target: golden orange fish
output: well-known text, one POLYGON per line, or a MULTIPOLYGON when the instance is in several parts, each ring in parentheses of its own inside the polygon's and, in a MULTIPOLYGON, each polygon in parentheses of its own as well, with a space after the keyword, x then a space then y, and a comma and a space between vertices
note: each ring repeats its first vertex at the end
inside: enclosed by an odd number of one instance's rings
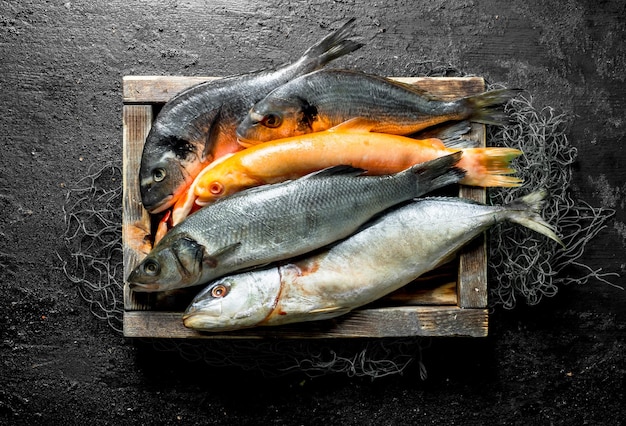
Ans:
POLYGON ((189 193, 187 202, 179 203, 174 222, 178 222, 186 215, 185 210, 191 208, 194 197, 197 204, 203 205, 250 187, 280 182, 301 177, 312 172, 336 165, 346 165, 366 170, 368 174, 376 175, 396 173, 413 165, 460 151, 464 152, 457 166, 467 171, 466 177, 460 182, 467 185, 488 187, 492 186, 513 187, 521 185, 521 179, 507 175, 515 172, 509 163, 522 152, 512 148, 489 147, 485 148, 447 148, 440 139, 433 138, 420 140, 394 135, 369 132, 369 128, 359 126, 358 119, 349 121, 326 131, 285 138, 256 145, 223 158, 202 171, 192 185, 193 194, 189 193))

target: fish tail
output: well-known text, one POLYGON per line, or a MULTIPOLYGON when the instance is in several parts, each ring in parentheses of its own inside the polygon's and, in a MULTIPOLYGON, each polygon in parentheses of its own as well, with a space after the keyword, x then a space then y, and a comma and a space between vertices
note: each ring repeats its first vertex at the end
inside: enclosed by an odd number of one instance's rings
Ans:
POLYGON ((463 98, 463 101, 467 103, 467 107, 473 112, 469 115, 469 120, 478 123, 494 125, 505 125, 510 123, 510 119, 500 106, 506 103, 517 95, 522 89, 498 89, 471 96, 463 98))
POLYGON ((514 200, 508 204, 504 206, 508 213, 508 219, 512 221, 535 231, 548 237, 555 241, 563 247, 565 247, 564 243, 556 234, 554 228, 543 219, 540 214, 544 202, 547 195, 547 190, 543 189, 514 200))
POLYGON ((511 165, 511 161, 522 154, 520 150, 513 148, 489 147, 487 148, 468 148, 463 150, 463 156, 459 163, 459 167, 464 168, 467 172, 467 177, 460 182, 467 185, 489 187, 517 187, 521 185, 523 181, 516 177, 506 175, 517 172, 511 165))
POLYGON ((465 176, 466 172, 462 169, 454 166, 459 162, 462 155, 461 151, 415 165, 410 168, 410 172, 416 176, 416 197, 420 195, 451 184, 459 182, 465 176))
POLYGON ((361 48, 364 44, 353 40, 349 38, 352 34, 355 23, 355 18, 351 18, 339 29, 327 36, 311 47, 303 54, 301 61, 305 62, 310 64, 312 69, 318 69, 331 61, 361 48))

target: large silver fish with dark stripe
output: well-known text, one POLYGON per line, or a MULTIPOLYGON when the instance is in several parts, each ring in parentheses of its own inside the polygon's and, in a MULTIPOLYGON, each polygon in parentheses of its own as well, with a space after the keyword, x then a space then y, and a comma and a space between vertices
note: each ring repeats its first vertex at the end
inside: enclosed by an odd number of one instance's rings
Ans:
POLYGON ((550 226, 541 217, 538 211, 546 193, 539 191, 504 206, 488 206, 457 198, 426 198, 415 201, 385 214, 351 237, 313 255, 267 268, 226 276, 211 283, 196 296, 184 315, 184 326, 205 331, 225 331, 256 326, 276 325, 336 317, 373 301, 401 287, 450 258, 465 244, 498 222, 509 220, 531 228, 562 244, 550 226))
POLYGON ((462 154, 458 152, 432 161, 416 165, 397 174, 384 176, 363 176, 363 170, 338 166, 315 173, 293 181, 250 189, 222 199, 201 209, 170 230, 128 277, 129 286, 136 291, 162 291, 202 284, 228 273, 300 255, 347 237, 375 215, 393 206, 449 184, 458 182, 464 175, 464 171, 454 167, 462 154))
POLYGON ((339 29, 308 49, 299 60, 276 70, 260 71, 201 83, 182 92, 167 102, 157 116, 147 137, 143 150, 140 167, 140 189, 143 206, 151 213, 158 213, 170 207, 190 185, 201 169, 222 155, 239 150, 235 133, 236 127, 253 105, 275 88, 294 78, 318 69, 330 61, 360 48, 362 44, 349 39, 354 23, 353 18, 339 29))

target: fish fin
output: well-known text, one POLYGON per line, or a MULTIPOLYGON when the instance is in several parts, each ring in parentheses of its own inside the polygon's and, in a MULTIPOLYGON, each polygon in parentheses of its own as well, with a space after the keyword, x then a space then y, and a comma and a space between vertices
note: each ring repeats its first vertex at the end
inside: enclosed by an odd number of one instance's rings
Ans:
POLYGON ((442 141, 445 147, 453 149, 460 149, 476 147, 479 145, 479 142, 465 137, 471 130, 471 123, 467 119, 456 123, 444 126, 438 133, 437 137, 442 141))
POLYGON ((441 141, 446 148, 453 149, 464 149, 473 148, 477 146, 478 142, 473 140, 460 137, 454 137, 452 138, 442 139, 441 141))
POLYGON ((516 172, 511 166, 512 160, 522 154, 522 151, 514 148, 500 147, 490 147, 486 148, 469 148, 463 150, 463 157, 459 165, 467 170, 467 175, 463 182, 468 185, 488 187, 519 187, 523 182, 520 178, 505 175, 516 172))
POLYGON ((414 165, 406 171, 399 173, 412 173, 416 175, 416 197, 431 191, 460 181, 466 174, 465 170, 454 166, 462 158, 462 150, 454 153, 425 162, 414 165))
POLYGON ((540 214, 543 204, 547 195, 547 190, 543 189, 519 198, 504 206, 509 212, 508 219, 512 221, 535 231, 555 241, 564 248, 566 247, 562 240, 556 234, 554 228, 543 219, 540 214))
POLYGON ((374 128, 377 123, 376 120, 363 117, 354 117, 334 126, 326 131, 331 132, 342 132, 365 133, 369 133, 374 128))
POLYGON ((219 264, 221 259, 225 258, 233 252, 239 249, 242 244, 241 242, 237 242, 224 247, 220 249, 213 253, 208 253, 205 247, 203 259, 203 263, 212 268, 216 268, 219 264))
POLYGON ((505 104, 520 93, 521 89, 496 89, 479 94, 465 97, 460 100, 465 103, 468 108, 473 111, 468 119, 474 122, 493 125, 505 125, 510 123, 510 118, 499 106, 505 104))
POLYGON ((316 309, 308 311, 308 314, 313 314, 317 316, 316 320, 333 318, 338 316, 343 315, 351 311, 351 308, 347 307, 334 306, 328 307, 316 309))
POLYGON ((310 173, 300 179, 309 179, 321 177, 333 176, 344 175, 359 176, 365 173, 367 170, 347 165, 338 165, 334 166, 328 167, 321 170, 310 173))
POLYGON ((190 214, 194 207, 194 203, 197 197, 194 195, 193 184, 186 191, 183 195, 182 194, 172 207, 171 212, 171 221, 172 227, 183 221, 190 214))
POLYGON ((447 122, 431 126, 410 135, 410 137, 421 139, 433 138, 444 139, 469 133, 471 129, 471 123, 468 119, 463 121, 447 122))
POLYGON ((221 107, 217 109, 211 121, 209 126, 209 130, 206 137, 205 142, 204 148, 202 154, 201 162, 206 162, 208 158, 213 156, 213 151, 217 144, 218 137, 220 133, 219 129, 221 113, 221 107))
POLYGON ((156 230, 154 237, 154 241, 153 245, 155 246, 165 235, 168 231, 170 227, 170 223, 174 223, 170 221, 172 214, 172 210, 167 209, 158 224, 156 230))
POLYGON ((317 43, 305 51, 300 61, 310 64, 312 70, 320 68, 331 61, 361 48, 364 44, 353 40, 349 38, 352 34, 355 24, 356 18, 351 18, 337 30, 325 37, 317 43))

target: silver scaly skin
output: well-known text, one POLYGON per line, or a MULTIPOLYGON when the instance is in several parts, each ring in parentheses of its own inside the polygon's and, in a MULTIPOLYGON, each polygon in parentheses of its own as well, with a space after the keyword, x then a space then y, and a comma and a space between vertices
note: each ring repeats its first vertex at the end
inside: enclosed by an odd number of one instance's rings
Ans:
POLYGON ((362 176, 362 170, 343 166, 333 167, 292 181, 250 189, 222 199, 201 209, 170 230, 128 277, 129 286, 136 291, 162 291, 202 284, 231 272, 276 261, 303 254, 349 236, 375 215, 391 207, 462 179, 465 172, 454 167, 462 154, 458 152, 410 168, 394 175, 378 176, 362 176))
POLYGON ((562 244, 558 237, 537 212, 545 194, 539 191, 505 206, 488 206, 457 198, 424 198, 388 212, 356 234, 326 250, 293 262, 224 277, 211 283, 196 296, 183 317, 185 326, 204 331, 226 331, 262 325, 267 326, 332 318, 369 303, 407 284, 450 258, 464 245, 496 223, 508 220, 527 226, 562 244))

